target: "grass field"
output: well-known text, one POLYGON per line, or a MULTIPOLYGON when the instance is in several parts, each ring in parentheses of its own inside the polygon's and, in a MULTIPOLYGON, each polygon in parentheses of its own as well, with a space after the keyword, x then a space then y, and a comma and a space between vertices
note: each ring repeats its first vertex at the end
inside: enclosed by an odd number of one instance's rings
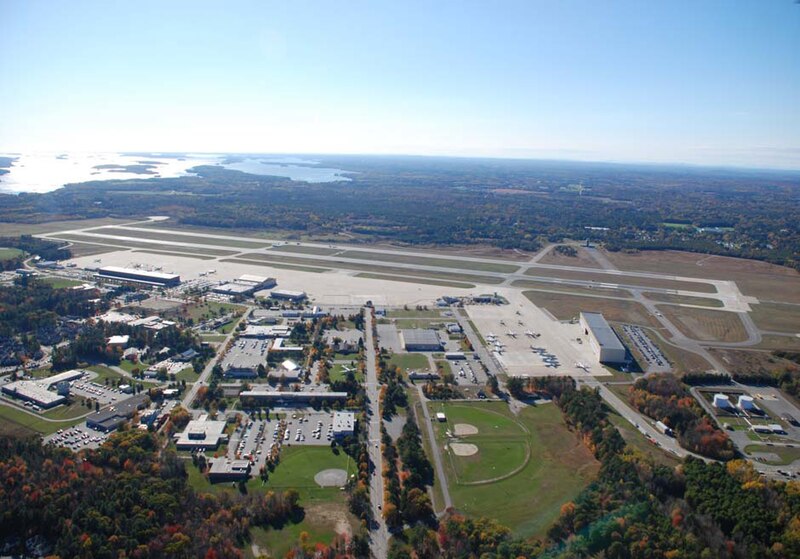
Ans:
POLYGON ((62 428, 66 428, 81 422, 82 418, 74 418, 63 421, 47 421, 43 418, 7 405, 0 405, 0 423, 5 424, 2 429, 17 433, 22 434, 32 431, 45 435, 53 433, 62 428))
POLYGON ((348 471, 348 475, 356 473, 357 466, 351 458, 340 449, 336 455, 329 446, 289 446, 288 444, 283 446, 278 467, 269 476, 268 488, 276 490, 296 489, 300 494, 301 503, 324 502, 344 502, 344 494, 338 487, 319 487, 314 480, 314 476, 319 472, 326 469, 340 469, 348 471))
POLYGON ((731 312, 700 309, 688 307, 681 307, 670 305, 658 305, 657 307, 685 336, 703 341, 735 342, 747 340, 747 334, 743 324, 736 313, 731 312))
POLYGON ((600 266, 584 247, 572 245, 577 252, 576 256, 567 256, 560 253, 555 250, 555 246, 550 249, 545 255, 538 260, 538 263, 545 264, 550 264, 571 266, 580 267, 599 268, 600 266))
POLYGON ((433 325, 437 325, 442 324, 443 320, 440 318, 404 318, 395 320, 395 326, 399 329, 426 329, 434 327, 433 325))
POLYGON ((436 309, 421 310, 410 308, 408 310, 404 309, 392 309, 387 311, 386 316, 390 318, 441 318, 441 311, 436 309))
POLYGON ((58 231, 121 224, 131 220, 126 220, 111 218, 99 218, 97 219, 62 221, 55 221, 32 224, 26 223, 16 223, 0 222, 0 236, 16 236, 29 234, 32 235, 48 233, 58 231))
POLYGON ((787 447, 775 445, 774 446, 754 445, 748 445, 743 449, 745 453, 749 454, 756 453, 768 453, 777 455, 780 459, 776 460, 765 460, 767 464, 780 465, 787 465, 797 460, 800 460, 800 448, 794 447, 787 447))
POLYGON ((471 270, 502 273, 513 273, 519 270, 519 266, 506 264, 468 261, 448 258, 438 258, 414 256, 399 254, 370 252, 354 250, 350 250, 337 255, 340 257, 394 263, 410 264, 424 266, 429 266, 451 268, 463 270, 471 270))
POLYGON ((425 369, 429 369, 430 365, 427 356, 419 353, 394 353, 387 361, 387 365, 395 365, 405 371, 412 369, 416 370, 425 369))
POLYGON ((644 296, 653 301, 681 304, 696 305, 720 308, 724 306, 721 300, 710 298, 685 296, 667 293, 649 292, 643 292, 644 296))
POLYGON ((95 237, 87 235, 77 234, 64 234, 56 236, 59 239, 88 243, 94 243, 108 247, 111 246, 125 248, 159 250, 179 256, 186 254, 190 255, 197 254, 220 256, 228 256, 236 254, 236 251, 201 247, 194 247, 177 245, 168 243, 150 242, 145 242, 109 237, 95 237))
MULTIPOLYGON (((329 373, 331 381, 339 381, 345 379, 344 364, 340 363, 336 363, 330 368, 329 373)), ((356 370, 354 373, 356 380, 362 383, 364 379, 364 375, 356 370)), ((345 364, 350 367, 349 363, 345 364)))
POLYGON ((240 259, 246 259, 256 261, 265 261, 312 266, 317 266, 385 274, 391 276, 396 275, 440 279, 452 281, 470 281, 479 283, 494 284, 500 283, 504 280, 499 277, 468 274, 456 271, 452 272, 423 271, 399 267, 376 265, 337 259, 333 260, 322 260, 311 257, 288 256, 275 254, 248 253, 240 256, 240 259))
POLYGON ((634 301, 611 299, 535 291, 525 291, 523 294, 536 305, 545 308, 559 320, 567 320, 577 316, 582 311, 603 313, 606 319, 613 322, 622 322, 646 326, 659 327, 660 323, 647 310, 643 305, 634 301))
POLYGON ((208 256, 197 254, 177 254, 173 252, 153 250, 138 249, 140 250, 132 250, 132 253, 139 254, 171 255, 176 255, 185 258, 189 258, 199 260, 213 260, 216 258, 212 256, 208 256))
POLYGON ((712 285, 704 283, 634 276, 613 274, 561 270, 537 267, 531 267, 525 271, 525 275, 533 276, 554 277, 586 281, 593 281, 599 283, 618 284, 657 288, 692 291, 704 293, 716 293, 716 288, 712 285))
MULTIPOLYGON (((566 427, 559 411, 553 404, 526 408, 517 416, 513 416, 503 402, 475 404, 431 404, 431 412, 437 412, 443 408, 451 428, 456 423, 468 423, 478 428, 478 434, 462 438, 464 442, 475 444, 480 449, 476 457, 456 457, 444 456, 450 491, 455 507, 470 515, 492 517, 513 530, 516 535, 523 537, 543 536, 549 526, 558 515, 562 504, 573 499, 596 475, 599 465, 589 452, 566 427), (463 485, 454 480, 476 481, 509 474, 521 467, 519 471, 499 481, 478 485, 463 485), (530 457, 526 462, 524 455, 526 445, 530 450, 530 457)), ((444 429, 439 425, 437 445, 442 448, 445 442, 442 438, 444 429)))
POLYGON ((273 251, 285 252, 301 254, 306 254, 324 256, 328 256, 340 251, 336 249, 321 247, 317 247, 287 244, 285 245, 274 246, 270 249, 273 251))
POLYGON ((776 350, 783 350, 800 351, 800 337, 794 336, 766 335, 762 337, 762 342, 752 348, 776 350))
POLYGON ((111 381, 115 381, 119 379, 123 378, 121 374, 103 365, 93 365, 86 368, 88 370, 96 373, 97 377, 91 380, 99 384, 104 384, 107 377, 111 381))
POLYGON ((316 273, 320 273, 330 271, 329 269, 325 268, 293 265, 276 262, 271 262, 236 259, 222 259, 221 262, 237 263, 281 269, 286 269, 305 272, 316 273))
POLYGON ((750 315, 753 320, 759 328, 763 330, 792 333, 800 333, 800 306, 771 303, 762 303, 751 306, 752 311, 750 315))
POLYGON ((357 273, 356 277, 406 283, 413 283, 425 285, 431 285, 468 289, 476 287, 476 285, 474 284, 443 280, 429 279, 415 277, 387 275, 370 273, 357 273))
POLYGON ((0 261, 9 260, 16 258, 24 253, 22 251, 15 248, 8 248, 0 247, 0 261))
POLYGON ((621 270, 651 271, 673 275, 735 281, 743 293, 755 296, 764 301, 772 301, 800 303, 800 274, 796 270, 759 261, 678 251, 643 251, 634 253, 614 252, 606 252, 606 256, 621 270))
POLYGON ((170 243, 176 242, 218 246, 222 247, 252 249, 257 248, 265 248, 270 246, 269 242, 255 240, 251 241, 228 239, 222 239, 206 236, 189 235, 175 231, 165 232, 122 229, 114 227, 110 227, 91 231, 93 233, 133 237, 150 240, 164 241, 170 243))
POLYGON ((583 287, 544 281, 524 280, 514 280, 511 286, 531 289, 580 295, 580 294, 603 297, 613 297, 631 299, 632 295, 630 291, 623 289, 596 287, 583 287))
POLYGON ((49 285, 55 289, 59 289, 73 287, 83 285, 84 282, 64 278, 56 277, 47 277, 39 278, 39 282, 40 281, 49 285))

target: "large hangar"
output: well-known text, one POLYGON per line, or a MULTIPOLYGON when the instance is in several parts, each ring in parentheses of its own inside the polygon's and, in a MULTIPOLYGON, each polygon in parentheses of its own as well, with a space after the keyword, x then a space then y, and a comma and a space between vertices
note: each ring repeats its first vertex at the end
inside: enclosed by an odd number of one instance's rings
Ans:
POLYGON ((109 280, 124 283, 132 283, 160 287, 174 287, 179 285, 181 280, 179 275, 166 273, 113 266, 98 268, 95 279, 109 280))
POLYGON ((580 312, 580 324, 584 331, 584 335, 588 335, 590 344, 601 363, 624 363, 626 356, 626 349, 606 320, 601 313, 580 312))

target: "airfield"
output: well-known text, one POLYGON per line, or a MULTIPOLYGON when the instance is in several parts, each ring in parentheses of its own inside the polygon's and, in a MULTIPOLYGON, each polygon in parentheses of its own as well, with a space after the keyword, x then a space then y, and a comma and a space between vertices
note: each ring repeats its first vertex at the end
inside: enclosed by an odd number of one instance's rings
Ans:
MULTIPOLYGON (((249 274, 274 276, 280 288, 305 291, 313 303, 357 307, 371 301, 375 306, 433 305, 440 296, 465 297, 494 293, 508 300, 509 305, 468 305, 465 312, 503 372, 511 375, 588 374, 599 377, 610 373, 598 364, 574 320, 582 309, 604 313, 612 324, 633 326, 646 330, 654 347, 665 353, 678 370, 726 370, 726 364, 715 351, 753 348, 800 347, 800 325, 794 293, 800 293, 800 277, 796 272, 779 268, 777 272, 760 263, 697 255, 696 266, 685 263, 658 265, 661 254, 649 260, 578 246, 578 258, 559 258, 547 247, 535 254, 499 251, 480 253, 368 245, 296 241, 175 226, 166 218, 157 217, 142 221, 70 227, 43 232, 40 236, 69 242, 77 255, 72 261, 78 269, 114 265, 179 273, 185 285, 203 287, 249 274), (485 338, 490 334, 496 335, 490 343, 485 338)), ((649 343, 639 346, 632 340, 623 340, 630 346, 649 347, 649 343)), ((669 259, 685 253, 663 253, 669 259)))

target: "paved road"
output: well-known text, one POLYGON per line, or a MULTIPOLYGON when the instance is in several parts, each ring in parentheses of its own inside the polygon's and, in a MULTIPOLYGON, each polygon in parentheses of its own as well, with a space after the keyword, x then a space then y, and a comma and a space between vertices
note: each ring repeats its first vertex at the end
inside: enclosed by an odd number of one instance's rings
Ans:
POLYGON ((377 377, 377 366, 374 348, 373 323, 372 309, 364 308, 365 321, 366 389, 369 411, 368 438, 368 453, 373 467, 370 479, 370 497, 374 522, 371 534, 371 549, 373 556, 377 559, 382 559, 388 556, 388 547, 389 533, 382 514, 384 493, 382 472, 383 468, 383 459, 380 447, 381 435, 381 420, 378 395, 380 388, 377 377))
MULTIPOLYGON (((228 342, 232 339, 237 331, 234 327, 220 345, 214 357, 210 359, 198 378, 186 392, 181 402, 182 406, 191 412, 192 411, 191 404, 195 397, 201 386, 208 385, 208 380, 211 376, 212 370, 219 360, 223 349, 227 346, 228 342)), ((248 306, 243 316, 247 316, 253 307, 248 306)))
POLYGON ((444 509, 450 509, 453 505, 449 490, 448 481, 442 463, 441 452, 437 444, 430 414, 426 404, 427 400, 424 395, 421 384, 416 384, 423 412, 424 422, 433 451, 434 466, 436 470, 436 474, 440 484, 444 501, 444 509))

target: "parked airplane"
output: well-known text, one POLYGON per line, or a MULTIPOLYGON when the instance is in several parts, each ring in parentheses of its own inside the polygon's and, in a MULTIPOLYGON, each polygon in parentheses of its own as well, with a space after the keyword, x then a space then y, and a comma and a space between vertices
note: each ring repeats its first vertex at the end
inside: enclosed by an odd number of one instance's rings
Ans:
POLYGON ((513 331, 508 331, 506 334, 510 337, 516 339, 517 335, 517 333, 513 331))

